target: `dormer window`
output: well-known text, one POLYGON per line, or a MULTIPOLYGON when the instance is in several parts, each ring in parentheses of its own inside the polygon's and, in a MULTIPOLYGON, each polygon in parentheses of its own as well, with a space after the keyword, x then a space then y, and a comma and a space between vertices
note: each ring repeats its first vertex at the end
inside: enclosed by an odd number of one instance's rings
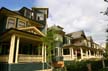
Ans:
POLYGON ((8 29, 11 28, 15 28, 15 27, 16 23, 15 25, 16 21, 16 18, 14 18, 8 17, 7 22, 6 28, 8 29))
POLYGON ((43 21, 44 19, 44 14, 38 13, 36 16, 36 20, 39 21, 43 21))

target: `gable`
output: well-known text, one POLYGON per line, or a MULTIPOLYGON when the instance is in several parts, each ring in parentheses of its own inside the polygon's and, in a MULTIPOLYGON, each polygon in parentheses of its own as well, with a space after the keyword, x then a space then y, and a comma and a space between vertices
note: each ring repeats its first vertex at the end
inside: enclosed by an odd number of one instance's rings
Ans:
POLYGON ((17 28, 20 30, 26 31, 31 33, 41 35, 41 36, 45 36, 45 34, 44 34, 39 30, 35 27, 28 27, 24 28, 17 28))

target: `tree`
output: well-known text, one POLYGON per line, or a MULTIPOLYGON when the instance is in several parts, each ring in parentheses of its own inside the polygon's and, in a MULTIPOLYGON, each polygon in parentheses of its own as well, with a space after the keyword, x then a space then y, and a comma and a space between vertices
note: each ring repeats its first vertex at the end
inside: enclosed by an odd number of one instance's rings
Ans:
POLYGON ((54 46, 55 39, 54 38, 54 34, 57 32, 54 30, 48 30, 47 33, 48 34, 44 37, 42 39, 47 48, 46 47, 47 55, 47 62, 52 62, 52 54, 53 56, 52 51, 53 50, 55 45, 54 46))

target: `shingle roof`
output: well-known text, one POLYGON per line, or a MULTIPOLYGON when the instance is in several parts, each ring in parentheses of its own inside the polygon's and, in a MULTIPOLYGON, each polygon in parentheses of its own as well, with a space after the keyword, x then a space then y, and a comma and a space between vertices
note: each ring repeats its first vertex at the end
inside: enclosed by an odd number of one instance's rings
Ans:
POLYGON ((92 37, 91 36, 87 36, 87 40, 92 41, 92 37))
POLYGON ((72 37, 74 39, 81 38, 82 37, 86 38, 85 37, 84 31, 76 31, 78 32, 74 32, 67 34, 67 36, 72 37))

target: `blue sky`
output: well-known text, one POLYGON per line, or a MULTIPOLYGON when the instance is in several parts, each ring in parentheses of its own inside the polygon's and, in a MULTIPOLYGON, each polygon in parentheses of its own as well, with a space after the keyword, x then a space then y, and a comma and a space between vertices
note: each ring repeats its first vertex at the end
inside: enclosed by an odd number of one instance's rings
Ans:
POLYGON ((5 7, 9 9, 19 9, 24 6, 29 8, 33 6, 34 6, 34 2, 37 0, 0 0, 0 8, 3 7, 5 7))
POLYGON ((65 29, 63 30, 67 33, 83 30, 84 30, 85 34, 88 36, 92 36, 93 40, 98 43, 103 44, 101 43, 105 43, 106 36, 105 29, 107 28, 106 25, 108 22, 108 16, 105 16, 99 13, 102 11, 106 11, 105 10, 108 5, 108 3, 105 3, 104 0, 89 0, 89 3, 88 0, 0 0, 0 8, 3 7, 5 7, 12 10, 17 10, 24 6, 29 8, 34 7, 48 7, 49 9, 49 13, 50 15, 48 19, 47 20, 48 26, 50 26, 55 25, 53 24, 59 25, 65 29))

